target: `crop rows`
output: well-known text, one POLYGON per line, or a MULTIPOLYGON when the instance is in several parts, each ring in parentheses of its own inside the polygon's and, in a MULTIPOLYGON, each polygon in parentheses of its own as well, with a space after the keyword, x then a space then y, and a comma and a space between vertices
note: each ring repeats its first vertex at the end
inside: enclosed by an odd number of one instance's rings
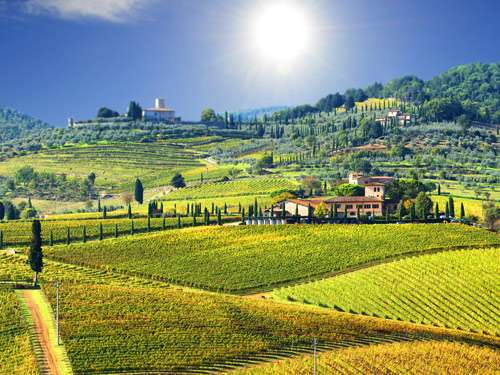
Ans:
POLYGON ((20 304, 13 289, 9 287, 0 285, 0 374, 5 374, 34 375, 38 373, 35 357, 32 353, 28 328, 25 322, 20 304))
MULTIPOLYGON (((42 236, 44 245, 68 243, 68 229, 69 231, 69 242, 82 242, 84 238, 84 230, 86 240, 94 240, 100 238, 101 224, 103 229, 103 238, 112 238, 117 234, 120 236, 131 234, 143 233, 148 231, 155 231, 176 228, 178 225, 178 218, 151 218, 149 228, 147 218, 137 219, 111 219, 98 219, 52 220, 42 221, 42 236)), ((2 246, 28 246, 31 240, 31 221, 12 221, 10 222, 0 223, 0 231, 3 237, 2 246)), ((189 217, 181 217, 181 226, 193 226, 193 218, 189 217)), ((203 225, 203 217, 197 217, 197 225, 203 225)), ((216 224, 216 218, 213 214, 211 217, 211 224, 216 224)), ((236 218, 224 218, 224 220, 235 220, 236 218)))
MULTIPOLYGON (((472 345, 442 341, 427 341, 429 342, 394 343, 355 348, 348 348, 338 351, 332 351, 319 354, 317 360, 317 373, 322 374, 406 374, 439 374, 443 373, 460 375, 473 374, 491 374, 500 371, 500 353, 490 348, 472 345)), ((311 374, 314 364, 312 355, 308 355, 234 371, 237 375, 307 374, 311 374)))
MULTIPOLYGON (((366 345, 384 342, 395 342, 417 339, 421 329, 396 322, 383 321, 288 305, 282 305, 267 301, 247 299, 210 293, 182 291, 173 288, 167 289, 135 288, 104 285, 74 285, 67 285, 63 293, 61 309, 61 332, 73 368, 77 374, 172 372, 222 370, 276 357, 310 351, 313 336, 320 341, 322 349, 366 345)), ((47 285, 44 289, 53 304, 55 297, 54 288, 47 285)))
POLYGON ((413 322, 494 334, 500 333, 500 285, 497 278, 500 273, 499 257, 500 249, 488 249, 466 250, 442 253, 402 260, 373 267, 333 278, 299 286, 277 290, 272 293, 275 298, 315 304, 349 312, 365 314, 413 322))
POLYGON ((100 269, 111 268, 118 272, 199 288, 237 293, 265 290, 287 284, 306 281, 323 277, 346 268, 389 257, 437 249, 447 249, 462 246, 478 246, 500 244, 500 238, 495 234, 469 226, 443 224, 427 225, 409 224, 405 225, 305 225, 189 228, 153 234, 136 236, 133 241, 123 239, 55 247, 45 251, 48 256, 67 263, 86 265, 100 269))
POLYGON ((171 200, 196 199, 216 197, 254 195, 273 193, 277 191, 294 189, 298 186, 294 181, 284 178, 251 178, 247 179, 242 179, 224 182, 212 183, 208 183, 175 191, 167 195, 166 199, 171 200))
MULTIPOLYGON (((63 290, 65 285, 74 283, 83 284, 107 284, 120 285, 125 283, 130 286, 149 287, 159 287, 164 288, 169 286, 164 283, 117 274, 107 270, 97 270, 53 261, 48 259, 44 259, 44 267, 39 276, 39 280, 42 285, 46 285, 58 281, 62 283, 63 290)), ((9 255, 0 253, 0 283, 7 283, 24 284, 32 282, 33 278, 33 274, 26 262, 27 257, 23 255, 9 255)))

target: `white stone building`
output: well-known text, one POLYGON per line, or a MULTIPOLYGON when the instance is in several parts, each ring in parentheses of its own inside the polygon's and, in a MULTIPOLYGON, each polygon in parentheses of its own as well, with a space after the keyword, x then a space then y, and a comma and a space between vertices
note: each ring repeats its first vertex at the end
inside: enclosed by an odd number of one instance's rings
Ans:
POLYGON ((175 112, 173 109, 166 107, 165 102, 163 98, 156 98, 154 108, 144 109, 143 112, 143 121, 162 122, 176 122, 175 112))

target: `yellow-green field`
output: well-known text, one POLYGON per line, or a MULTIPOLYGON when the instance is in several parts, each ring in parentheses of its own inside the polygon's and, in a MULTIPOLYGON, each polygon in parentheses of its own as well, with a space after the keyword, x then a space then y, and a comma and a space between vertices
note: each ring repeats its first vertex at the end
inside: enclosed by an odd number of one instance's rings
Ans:
MULTIPOLYGON (((500 353, 492 348, 460 343, 454 343, 443 341, 428 341, 426 342, 397 343, 374 345, 366 347, 341 349, 343 350, 318 353, 316 365, 318 374, 371 374, 375 375, 384 374, 436 374, 477 375, 498 373, 500 369, 500 353)), ((239 370, 233 374, 244 375, 313 374, 314 362, 312 355, 303 356, 239 370)))

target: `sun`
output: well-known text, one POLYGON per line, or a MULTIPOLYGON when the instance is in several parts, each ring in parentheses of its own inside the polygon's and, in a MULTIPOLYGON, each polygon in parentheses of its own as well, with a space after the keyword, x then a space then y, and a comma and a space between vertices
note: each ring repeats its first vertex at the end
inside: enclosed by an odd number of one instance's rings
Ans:
POLYGON ((261 13, 257 16, 257 20, 255 24, 255 43, 261 57, 283 68, 289 67, 296 60, 305 53, 309 37, 309 28, 305 16, 298 7, 284 3, 277 3, 263 9, 261 13))

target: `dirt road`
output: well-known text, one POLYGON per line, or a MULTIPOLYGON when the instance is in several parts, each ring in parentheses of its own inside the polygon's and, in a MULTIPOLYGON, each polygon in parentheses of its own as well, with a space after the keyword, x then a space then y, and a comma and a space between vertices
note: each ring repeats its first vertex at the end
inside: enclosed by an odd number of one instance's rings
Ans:
POLYGON ((43 293, 39 290, 26 290, 22 292, 22 298, 24 299, 32 317, 36 334, 46 361, 47 367, 51 375, 63 375, 63 373, 60 369, 60 365, 57 353, 56 352, 56 345, 55 338, 49 334, 49 329, 45 321, 41 311, 40 305, 35 297, 37 293, 43 293))

